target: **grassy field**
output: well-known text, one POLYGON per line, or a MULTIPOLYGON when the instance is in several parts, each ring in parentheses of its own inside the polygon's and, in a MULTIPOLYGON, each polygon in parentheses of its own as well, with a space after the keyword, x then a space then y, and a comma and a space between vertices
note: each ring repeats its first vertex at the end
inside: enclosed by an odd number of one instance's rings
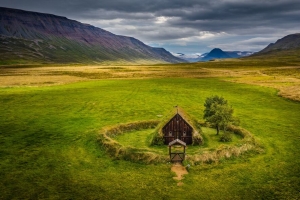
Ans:
MULTIPOLYGON (((68 69, 54 66, 46 69, 1 67, 0 110, 0 199, 300 199, 300 161, 299 136, 300 103, 277 96, 276 86, 264 87, 252 83, 263 69, 268 71, 269 67, 263 67, 239 70, 231 67, 225 68, 211 69, 209 65, 198 64, 196 65, 175 65, 172 71, 171 66, 145 66, 143 71, 136 66, 132 67, 127 66, 112 68, 99 67, 83 68, 72 67, 68 69), (170 169, 171 165, 167 163, 149 165, 110 158, 97 141, 97 136, 101 127, 142 120, 159 120, 161 115, 166 115, 177 103, 194 118, 202 120, 205 98, 215 94, 223 96, 234 107, 236 116, 241 119, 241 126, 251 132, 264 148, 264 152, 260 154, 246 154, 241 157, 224 160, 220 163, 192 166, 183 180, 183 185, 178 187, 170 169), (40 81, 41 74, 47 77, 40 81), (23 83, 17 77, 26 79, 23 83), (53 76, 59 78, 51 82, 53 76), (61 79, 69 77, 68 82, 61 79), (251 78, 251 83, 246 83, 251 78)), ((266 72, 274 76, 281 73, 279 69, 266 72)), ((214 146, 214 142, 211 138, 207 144, 214 146)), ((288 73, 282 78, 291 78, 288 73)), ((137 139, 143 133, 137 133, 137 139)))

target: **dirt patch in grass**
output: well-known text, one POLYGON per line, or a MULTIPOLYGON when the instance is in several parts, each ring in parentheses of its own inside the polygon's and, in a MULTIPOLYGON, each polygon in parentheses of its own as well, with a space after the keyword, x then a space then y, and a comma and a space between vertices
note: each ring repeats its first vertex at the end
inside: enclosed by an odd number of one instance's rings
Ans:
POLYGON ((184 178, 183 175, 188 174, 188 173, 185 167, 183 166, 179 163, 176 163, 172 165, 171 170, 171 171, 176 172, 174 173, 178 176, 174 177, 172 177, 176 180, 182 180, 184 178))
POLYGON ((183 184, 184 183, 180 181, 183 179, 184 179, 184 175, 188 174, 188 172, 184 166, 181 165, 183 164, 177 163, 176 163, 172 165, 171 170, 173 172, 176 174, 176 177, 173 177, 173 179, 179 181, 177 184, 178 186, 182 186, 183 184))

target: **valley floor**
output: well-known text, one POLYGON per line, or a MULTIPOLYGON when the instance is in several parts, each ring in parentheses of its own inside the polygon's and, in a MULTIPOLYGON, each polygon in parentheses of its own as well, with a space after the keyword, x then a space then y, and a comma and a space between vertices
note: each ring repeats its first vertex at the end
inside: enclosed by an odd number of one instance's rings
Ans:
POLYGON ((43 66, 2 66, 0 70, 0 199, 300 199, 300 151, 299 147, 300 137, 300 102, 299 87, 300 71, 299 66, 224 67, 222 63, 142 66, 43 66), (221 160, 219 163, 192 165, 179 185, 169 163, 147 164, 111 158, 97 140, 101 128, 118 124, 147 120, 159 120, 173 109, 177 104, 195 119, 203 120, 204 100, 213 95, 223 96, 235 110, 235 115, 240 118, 242 127, 250 131, 263 148, 263 152, 258 154, 249 152, 240 157, 221 160))
POLYGON ((39 66, 5 66, 0 67, 0 87, 33 86, 44 86, 59 85, 82 81, 106 79, 134 79, 157 78, 200 78, 217 77, 222 79, 222 80, 268 87, 277 89, 279 95, 292 100, 300 101, 300 66, 272 67, 239 67, 230 68, 222 67, 218 68, 218 66, 212 68, 202 63, 197 64, 162 65, 148 66, 39 66))

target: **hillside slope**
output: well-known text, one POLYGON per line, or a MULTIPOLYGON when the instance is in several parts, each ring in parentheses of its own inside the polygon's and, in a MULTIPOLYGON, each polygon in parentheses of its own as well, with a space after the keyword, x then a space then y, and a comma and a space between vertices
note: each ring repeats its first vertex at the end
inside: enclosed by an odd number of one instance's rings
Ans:
POLYGON ((264 53, 279 50, 288 50, 300 48, 300 33, 297 33, 295 34, 288 35, 276 41, 276 43, 272 43, 270 44, 264 49, 257 53, 264 53))
POLYGON ((14 9, 0 7, 0 63, 4 64, 19 63, 99 63, 103 64, 112 62, 113 63, 173 63, 184 62, 182 59, 175 57, 163 48, 154 48, 146 45, 137 39, 130 37, 116 35, 99 28, 62 17, 49 14, 45 14, 14 9))
POLYGON ((267 47, 260 51, 244 59, 269 59, 281 61, 294 61, 297 66, 300 61, 300 33, 297 33, 295 34, 288 35, 278 40, 274 43, 269 44, 267 47))

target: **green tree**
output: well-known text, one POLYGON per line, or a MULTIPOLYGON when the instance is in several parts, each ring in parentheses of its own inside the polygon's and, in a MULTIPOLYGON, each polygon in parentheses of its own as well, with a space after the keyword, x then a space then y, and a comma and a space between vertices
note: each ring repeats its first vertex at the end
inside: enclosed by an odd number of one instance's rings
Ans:
POLYGON ((215 114, 213 110, 211 108, 213 103, 214 104, 223 105, 227 104, 227 100, 226 100, 222 97, 220 97, 216 95, 211 97, 206 98, 204 106, 205 106, 204 115, 204 119, 205 119, 215 114))
POLYGON ((216 105, 226 105, 227 103, 227 101, 222 97, 220 97, 216 95, 211 97, 206 98, 204 105, 205 107, 204 114, 203 118, 207 120, 206 121, 210 123, 214 126, 216 127, 217 131, 217 135, 219 134, 220 126, 221 119, 220 116, 215 115, 216 109, 216 105))
POLYGON ((217 131, 217 135, 219 135, 220 128, 224 128, 223 129, 225 135, 227 128, 229 125, 238 121, 237 119, 233 117, 233 112, 234 112, 233 108, 228 105, 227 100, 226 100, 222 97, 216 96, 212 96, 214 97, 208 97, 205 102, 204 107, 205 105, 204 115, 204 119, 211 124, 216 127, 217 131))

